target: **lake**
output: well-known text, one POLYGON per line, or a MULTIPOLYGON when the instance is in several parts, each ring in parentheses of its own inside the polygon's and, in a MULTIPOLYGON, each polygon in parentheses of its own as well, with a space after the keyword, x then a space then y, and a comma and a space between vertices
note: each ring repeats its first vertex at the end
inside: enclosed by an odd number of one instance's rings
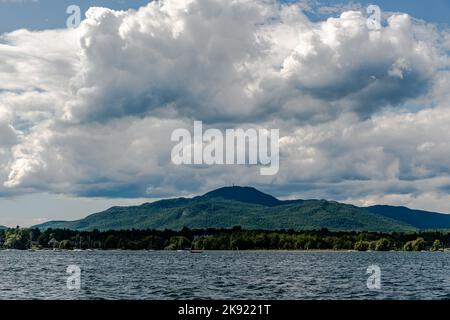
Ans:
POLYGON ((216 251, 200 253, 156 251, 34 251, 4 251, 0 252, 0 299, 7 299, 446 299, 450 298, 450 253, 438 252, 305 252, 268 251, 246 252, 216 251), (371 265, 378 265, 381 271, 381 289, 372 290, 367 289, 367 268, 371 265), (71 275, 66 273, 68 265, 77 265, 81 271, 81 285, 79 289, 67 289, 67 280, 71 275))

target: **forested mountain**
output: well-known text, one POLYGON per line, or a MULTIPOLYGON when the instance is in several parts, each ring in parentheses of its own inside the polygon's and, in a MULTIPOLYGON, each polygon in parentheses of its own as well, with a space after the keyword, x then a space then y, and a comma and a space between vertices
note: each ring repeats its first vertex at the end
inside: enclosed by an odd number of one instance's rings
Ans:
POLYGON ((195 228, 230 228, 234 226, 240 226, 247 229, 261 229, 270 230, 281 229, 308 230, 325 228, 336 231, 378 231, 382 232, 399 231, 411 231, 419 229, 450 228, 450 216, 441 214, 387 206, 377 206, 366 208, 325 200, 293 200, 283 201, 251 187, 240 187, 234 186, 221 188, 193 198, 180 198, 163 200, 136 206, 120 207, 113 207, 105 211, 90 215, 83 219, 74 221, 53 221, 35 226, 42 229, 51 228, 66 228, 74 230, 90 230, 97 229, 101 230, 142 229, 166 229, 179 230, 184 227, 195 228))

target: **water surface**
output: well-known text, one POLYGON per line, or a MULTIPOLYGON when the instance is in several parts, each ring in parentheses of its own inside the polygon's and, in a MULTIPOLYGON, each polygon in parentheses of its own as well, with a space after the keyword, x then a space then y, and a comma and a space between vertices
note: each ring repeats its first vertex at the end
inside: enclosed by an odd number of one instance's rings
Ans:
POLYGON ((0 252, 0 299, 7 299, 446 299, 450 298, 450 253, 414 252, 303 252, 269 251, 247 252, 216 251, 200 253, 155 251, 58 251, 4 251, 0 252), (371 290, 367 288, 367 267, 374 264, 381 268, 381 290, 371 290), (66 285, 69 275, 66 271, 68 265, 78 265, 81 270, 81 290, 69 290, 66 285))

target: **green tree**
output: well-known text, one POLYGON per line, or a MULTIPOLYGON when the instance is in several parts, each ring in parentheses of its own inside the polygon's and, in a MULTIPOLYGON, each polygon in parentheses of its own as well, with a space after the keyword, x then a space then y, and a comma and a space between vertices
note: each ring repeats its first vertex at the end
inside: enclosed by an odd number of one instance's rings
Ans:
POLYGON ((421 251, 425 249, 426 244, 425 240, 421 237, 420 237, 413 241, 412 246, 414 251, 421 251))
POLYGON ((68 250, 73 249, 73 244, 68 240, 63 240, 59 242, 59 247, 60 249, 64 249, 68 250))
POLYGON ((406 251, 411 251, 415 250, 413 248, 413 241, 409 241, 405 243, 403 247, 403 250, 406 251))
POLYGON ((191 244, 190 240, 188 238, 181 236, 174 236, 169 239, 169 241, 168 245, 163 249, 168 250, 177 250, 181 249, 190 248, 191 244))
POLYGON ((354 250, 361 251, 367 251, 369 249, 370 243, 368 241, 364 241, 360 240, 361 241, 357 241, 354 246, 354 250))
POLYGON ((440 240, 438 239, 436 239, 433 243, 432 247, 432 251, 438 251, 442 249, 442 244, 440 240))
POLYGON ((4 247, 8 249, 17 249, 22 250, 29 249, 30 247, 30 234, 29 230, 25 229, 22 229, 17 228, 13 229, 8 229, 5 234, 5 238, 4 247))
POLYGON ((375 250, 378 251, 389 251, 391 246, 390 242, 389 240, 385 238, 380 238, 376 243, 375 250))
POLYGON ((114 249, 118 248, 119 240, 115 235, 108 235, 105 241, 104 240, 104 245, 105 249, 114 249))

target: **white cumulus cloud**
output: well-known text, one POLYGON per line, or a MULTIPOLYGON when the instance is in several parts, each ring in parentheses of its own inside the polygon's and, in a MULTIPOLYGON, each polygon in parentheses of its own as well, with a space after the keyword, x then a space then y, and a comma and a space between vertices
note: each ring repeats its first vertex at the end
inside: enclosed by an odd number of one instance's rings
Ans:
POLYGON ((137 10, 117 11, 105 8, 92 8, 87 11, 86 18, 77 29, 35 31, 19 30, 0 36, 0 174, 2 182, 0 194, 39 192, 61 193, 88 196, 127 197, 159 196, 197 192, 225 184, 250 184, 275 190, 282 195, 295 195, 352 200, 389 199, 388 195, 406 195, 423 199, 444 199, 450 187, 450 168, 447 160, 450 155, 450 131, 448 31, 414 19, 406 14, 389 14, 381 30, 368 30, 365 13, 354 8, 334 17, 313 23, 304 13, 304 4, 281 4, 274 1, 246 0, 227 1, 211 0, 167 0, 151 3, 137 10), (248 127, 280 128, 280 173, 273 177, 260 177, 257 168, 239 166, 177 167, 170 162, 170 132, 179 127, 192 128, 192 120, 202 120, 206 126, 219 128, 248 127))

